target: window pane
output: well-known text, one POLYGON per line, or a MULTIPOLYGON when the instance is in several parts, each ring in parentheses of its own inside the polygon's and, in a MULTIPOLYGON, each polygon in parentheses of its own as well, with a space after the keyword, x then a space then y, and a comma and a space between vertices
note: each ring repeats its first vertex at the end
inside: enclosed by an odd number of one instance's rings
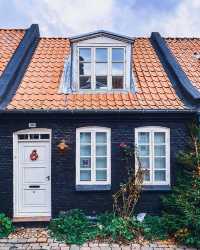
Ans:
POLYGON ((80 160, 80 168, 91 168, 91 158, 89 157, 81 157, 80 160))
POLYGON ((107 62, 107 48, 97 48, 96 51, 96 62, 107 62))
POLYGON ((91 75, 91 63, 80 63, 79 66, 79 74, 82 75, 91 75))
POLYGON ((112 76, 112 88, 115 89, 123 89, 123 76, 112 76))
POLYGON ((19 134, 18 137, 19 140, 27 140, 28 138, 28 134, 19 134))
POLYGON ((98 145, 96 147, 96 155, 99 156, 106 156, 107 154, 107 146, 105 145, 100 145, 102 146, 98 145))
POLYGON ((155 168, 160 169, 165 169, 166 167, 166 159, 164 158, 155 158, 155 168))
POLYGON ((123 62, 124 60, 124 49, 120 48, 113 48, 112 51, 112 61, 123 62))
POLYGON ((139 132, 138 135, 138 143, 141 144, 148 144, 149 142, 149 132, 139 132))
POLYGON ((79 51, 79 60, 82 61, 91 61, 91 49, 89 48, 80 48, 79 51))
POLYGON ((96 180, 99 181, 103 181, 107 180, 107 171, 105 170, 97 170, 96 173, 96 180))
POLYGON ((163 132, 155 132, 154 135, 154 140, 155 144, 160 144, 165 143, 165 133, 163 132))
POLYGON ((166 152, 165 154, 165 145, 155 145, 154 148, 155 156, 165 156, 166 152))
POLYGON ((107 89, 107 76, 97 76, 96 79, 96 89, 107 89))
POLYGON ((81 132, 80 135, 80 142, 83 143, 91 143, 91 133, 87 132, 81 132))
POLYGON ((157 171, 159 170, 155 171, 155 181, 165 181, 166 179, 166 172, 161 170, 157 171))
POLYGON ((39 139, 39 134, 30 134, 30 139, 39 139))
POLYGON ((91 171, 89 170, 80 170, 80 180, 83 181, 90 181, 91 179, 91 171))
POLYGON ((83 156, 91 156, 91 146, 89 145, 81 145, 80 148, 80 155, 83 156))
POLYGON ((107 63, 96 63, 96 73, 97 77, 99 75, 105 75, 103 76, 107 75, 107 63))
POLYGON ((41 134, 40 137, 40 139, 49 139, 50 137, 50 135, 48 134, 41 134))
POLYGON ((150 171, 149 170, 145 170, 144 175, 144 181, 150 181, 150 171))
POLYGON ((112 75, 119 75, 119 76, 123 75, 124 71, 124 64, 122 63, 112 63, 112 75))
POLYGON ((143 169, 149 169, 150 167, 150 161, 149 157, 140 157, 139 159, 139 163, 143 169))
POLYGON ((96 135, 96 143, 107 143, 107 133, 103 132, 97 132, 96 135))
POLYGON ((138 149, 139 156, 149 156, 149 145, 140 145, 139 144, 138 149))
POLYGON ((96 159, 96 168, 107 168, 107 158, 105 157, 100 157, 102 158, 98 157, 96 159))
POLYGON ((80 76, 80 89, 91 89, 91 77, 89 76, 80 76))

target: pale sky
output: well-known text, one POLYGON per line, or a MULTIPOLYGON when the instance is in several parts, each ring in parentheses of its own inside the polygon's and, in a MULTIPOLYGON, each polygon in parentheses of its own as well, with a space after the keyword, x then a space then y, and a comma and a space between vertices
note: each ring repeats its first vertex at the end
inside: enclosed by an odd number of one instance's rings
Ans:
POLYGON ((0 28, 27 28, 33 23, 38 23, 40 27, 41 36, 61 36, 66 37, 70 36, 102 29, 118 33, 123 35, 136 36, 149 36, 152 31, 158 31, 164 36, 183 36, 200 37, 200 0, 0 0, 0 28))

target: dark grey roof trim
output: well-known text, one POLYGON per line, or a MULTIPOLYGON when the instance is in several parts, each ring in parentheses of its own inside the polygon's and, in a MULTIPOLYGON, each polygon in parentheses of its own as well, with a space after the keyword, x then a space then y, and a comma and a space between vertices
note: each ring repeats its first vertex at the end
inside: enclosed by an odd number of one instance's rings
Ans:
POLYGON ((105 113, 112 114, 127 114, 146 113, 196 113, 196 109, 190 109, 174 110, 164 109, 166 110, 158 109, 155 110, 151 109, 147 109, 129 110, 57 110, 25 110, 27 109, 22 110, 18 110, 14 109, 15 110, 0 110, 0 114, 3 113, 8 113, 6 114, 13 113, 17 114, 30 113, 37 114, 46 113, 53 114, 57 113, 70 114, 97 114, 95 113, 102 114, 107 114, 105 113))
POLYGON ((152 40, 156 48, 162 56, 163 59, 167 64, 169 68, 173 73, 175 75, 180 88, 184 91, 185 91, 188 96, 194 101, 200 101, 200 93, 192 84, 180 65, 176 59, 172 52, 167 45, 165 41, 158 32, 152 32, 151 36, 151 40, 152 40))
POLYGON ((12 56, 5 69, 0 78, 0 109, 4 109, 11 99, 15 92, 24 74, 29 63, 33 53, 37 45, 37 44, 39 37, 39 28, 37 24, 32 24, 29 29, 27 29, 15 52, 12 56))
POLYGON ((121 41, 128 43, 132 43, 133 42, 133 38, 115 33, 103 30, 99 30, 97 31, 91 32, 76 36, 73 36, 69 38, 71 42, 75 42, 82 41, 88 39, 95 38, 100 36, 104 36, 121 41))

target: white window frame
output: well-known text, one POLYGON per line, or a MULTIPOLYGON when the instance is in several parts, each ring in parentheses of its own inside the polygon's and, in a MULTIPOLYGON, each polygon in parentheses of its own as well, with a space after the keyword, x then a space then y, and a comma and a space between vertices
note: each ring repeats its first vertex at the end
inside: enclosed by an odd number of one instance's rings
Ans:
MULTIPOLYGON (((127 64, 126 53, 126 47, 124 46, 112 46, 104 45, 106 46, 100 45, 102 46, 79 46, 77 47, 78 51, 77 61, 78 69, 77 67, 78 79, 78 90, 81 91, 87 92, 92 90, 93 91, 112 91, 110 90, 117 91, 124 90, 126 87, 126 71, 127 64), (95 69, 96 61, 96 48, 107 48, 108 52, 107 69, 107 88, 103 89, 97 89, 96 86, 96 73, 95 69), (79 52, 81 48, 91 49, 91 88, 89 89, 81 89, 80 86, 80 81, 79 62, 80 64, 79 57, 79 52), (112 86, 112 49, 116 49, 114 48, 120 48, 124 50, 124 58, 123 65, 124 63, 123 78, 123 87, 119 89, 113 89, 112 86)), ((113 76, 117 76, 119 75, 115 75, 113 76)))
POLYGON ((77 128, 76 131, 76 185, 110 185, 111 183, 111 130, 110 128, 91 126, 89 127, 85 127, 77 128), (107 180, 103 181, 96 181, 96 138, 95 133, 97 132, 103 132, 107 133, 107 180), (82 132, 86 132, 91 133, 91 181, 81 181, 80 178, 80 133, 82 132))
MULTIPOLYGON (((149 132, 150 134, 150 181, 145 181, 144 180, 143 185, 170 185, 170 129, 165 127, 153 126, 147 126, 145 127, 139 127, 135 129, 135 143, 136 149, 137 151, 138 143, 138 133, 141 132, 149 132), (164 181, 155 181, 154 178, 155 169, 154 166, 154 136, 153 136, 155 132, 161 132, 165 133, 165 137, 166 139, 165 143, 166 149, 166 180, 164 181)), ((137 158, 137 155, 135 158, 135 168, 136 172, 139 166, 137 158)))

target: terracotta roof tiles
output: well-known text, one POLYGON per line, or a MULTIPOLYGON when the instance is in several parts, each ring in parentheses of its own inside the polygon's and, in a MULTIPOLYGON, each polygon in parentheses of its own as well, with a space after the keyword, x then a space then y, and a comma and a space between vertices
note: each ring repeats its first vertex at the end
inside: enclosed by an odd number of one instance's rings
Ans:
POLYGON ((25 31, 26 30, 14 30, 0 29, 0 76, 6 67, 8 63, 15 51, 24 35, 25 31))
POLYGON ((200 89, 200 59, 195 58, 195 53, 200 53, 200 38, 182 38, 178 39, 172 38, 167 38, 166 41, 168 46, 171 50, 174 55, 191 82, 199 91, 200 89))
POLYGON ((180 110, 187 108, 181 99, 177 95, 159 59, 148 38, 136 38, 133 46, 133 70, 135 77, 136 93, 126 91, 120 92, 96 93, 74 93, 66 95, 59 93, 59 89, 60 79, 63 71, 65 58, 70 52, 70 41, 67 39, 45 38, 41 38, 35 52, 18 89, 7 109, 11 110, 15 109, 38 110, 97 110, 126 110, 135 109, 140 110, 144 109, 153 110, 163 109, 180 110))

